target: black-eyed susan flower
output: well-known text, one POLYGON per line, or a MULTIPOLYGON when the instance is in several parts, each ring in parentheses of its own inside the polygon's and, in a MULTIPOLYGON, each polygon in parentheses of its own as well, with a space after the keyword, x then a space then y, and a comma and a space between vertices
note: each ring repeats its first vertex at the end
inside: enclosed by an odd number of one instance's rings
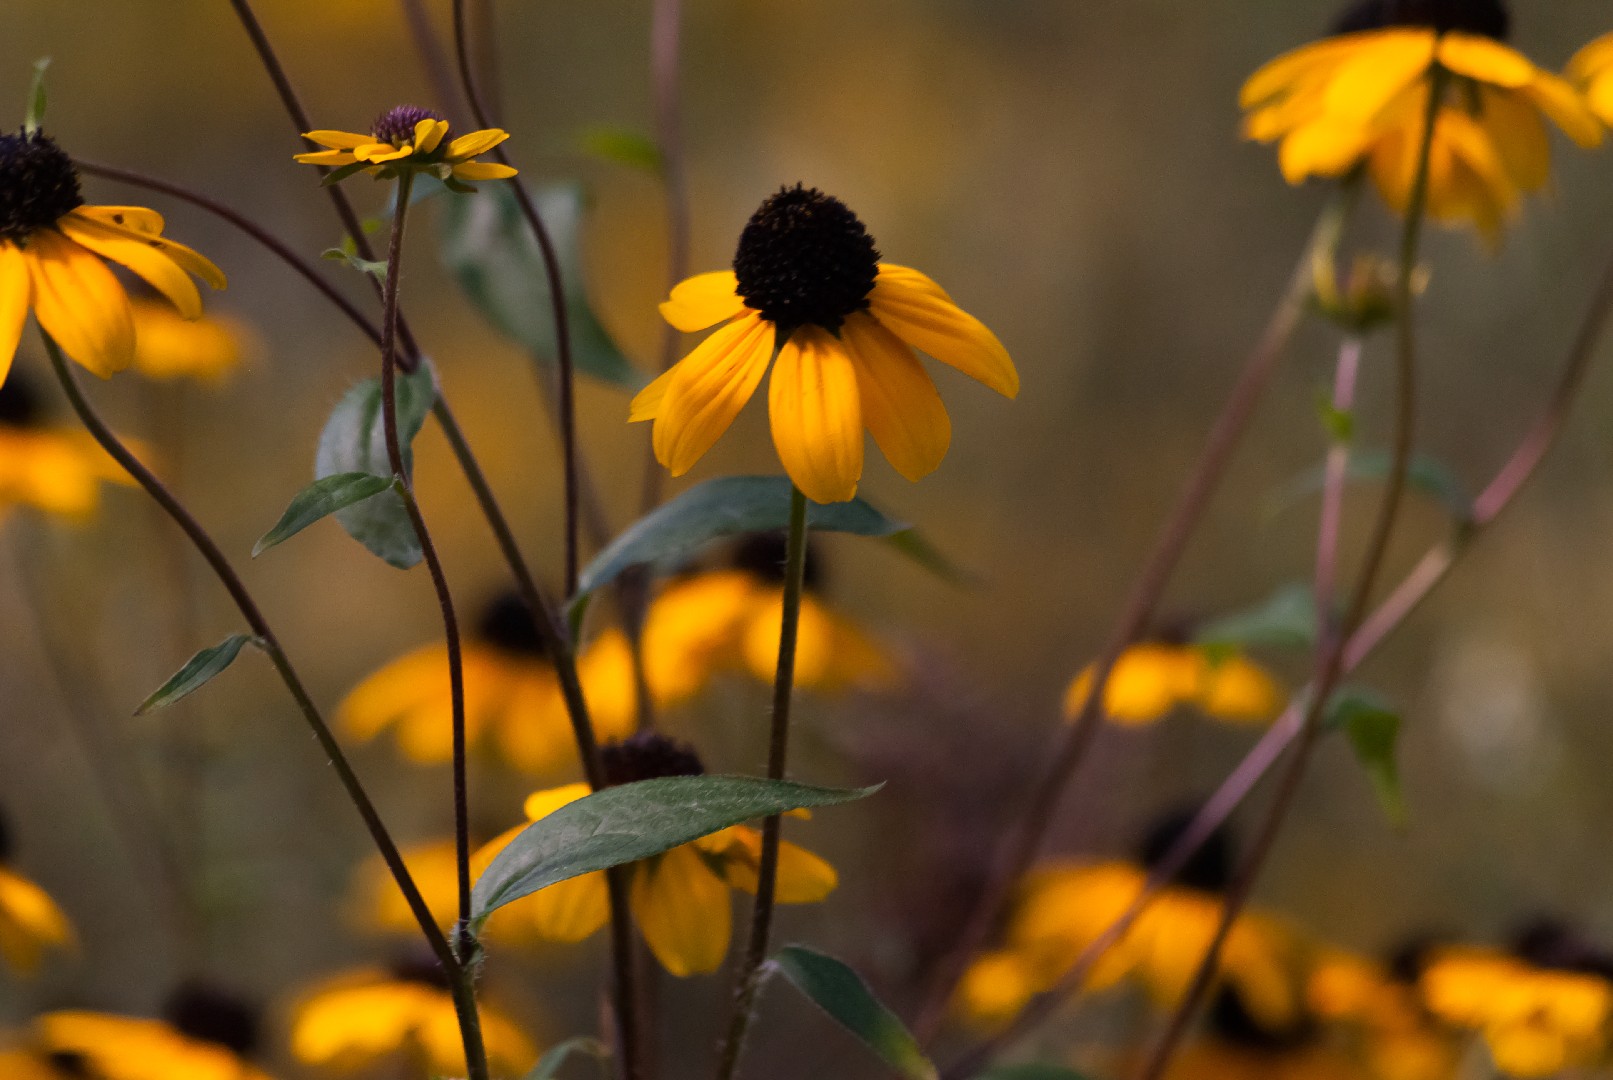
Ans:
POLYGON ((1232 986, 1220 988, 1208 1010, 1206 1030, 1175 1057, 1164 1074, 1167 1080, 1381 1080, 1340 1051, 1328 1045, 1309 1016, 1295 1016, 1288 1025, 1272 1026, 1255 1016, 1232 986))
MULTIPOLYGON (((1103 935, 1143 889, 1150 865, 1162 858, 1189 818, 1175 815, 1154 829, 1145 843, 1142 863, 1058 861, 1034 869, 1021 885, 999 948, 982 955, 969 969, 959 987, 957 1006, 968 1019, 988 1028, 1010 1021, 1032 997, 1059 984, 1087 947, 1103 935)), ((1141 987, 1158 1007, 1170 1008, 1182 999, 1215 933, 1223 905, 1220 893, 1227 881, 1230 855, 1224 837, 1216 836, 1196 854, 1174 884, 1159 893, 1125 935, 1091 967, 1083 987, 1088 991, 1100 991, 1125 981, 1141 987)), ((1234 924, 1223 947, 1219 979, 1235 989, 1251 1014, 1270 1029, 1283 1029, 1295 1024, 1303 1009, 1298 939, 1283 923, 1263 913, 1245 911, 1234 924)))
MULTIPOLYGON (((761 845, 760 831, 744 825, 723 830, 631 866, 630 903, 634 919, 654 955, 667 971, 679 977, 715 971, 726 955, 731 933, 731 890, 756 891, 761 845)), ((605 925, 610 914, 605 874, 597 872, 560 882, 503 908, 488 925, 491 932, 556 941, 581 941, 605 925)), ((619 784, 667 776, 703 774, 703 765, 692 749, 652 732, 601 748, 608 783, 619 784)), ((822 901, 838 884, 837 871, 820 857, 787 841, 780 848, 776 901, 787 905, 822 901)), ((535 821, 590 793, 586 784, 573 784, 532 794, 524 804, 528 822, 535 821)), ((473 862, 479 872, 527 826, 523 822, 478 851, 473 862)))
POLYGON ((127 291, 103 260, 120 264, 155 288, 186 318, 199 317, 202 305, 192 274, 217 290, 226 286, 225 276, 214 264, 191 249, 161 236, 165 222, 155 211, 137 207, 85 205, 72 161, 51 139, 37 132, 0 135, 0 383, 6 380, 29 310, 68 356, 102 378, 129 367, 135 356, 135 329, 127 291))
POLYGON ((1420 941, 1397 950, 1387 964, 1333 947, 1318 949, 1306 981, 1306 1000, 1309 1010, 1366 1069, 1372 1080, 1449 1080, 1456 1075, 1462 1048, 1457 1039, 1423 1005, 1417 985, 1428 949, 1420 941))
POLYGON ((657 460, 675 476, 686 474, 727 429, 772 366, 768 406, 774 442, 786 472, 805 495, 821 504, 850 500, 862 475, 865 427, 898 473, 915 482, 937 468, 950 443, 950 421, 935 386, 914 353, 916 348, 1011 398, 1018 394, 1019 377, 1007 352, 990 329, 958 307, 941 287, 917 270, 882 262, 862 222, 840 200, 797 184, 764 200, 741 234, 732 270, 697 275, 676 286, 660 311, 675 328, 692 334, 722 324, 701 345, 643 390, 631 404, 630 421, 654 421, 652 440, 657 460))
MULTIPOLYGON (((572 730, 553 664, 546 655, 532 613, 514 593, 503 595, 490 604, 463 645, 466 729, 469 742, 485 741, 515 768, 534 773, 554 772, 576 758, 572 730)), ((422 765, 452 760, 452 708, 445 643, 436 643, 409 652, 363 680, 338 707, 338 722, 347 734, 362 742, 391 727, 404 756, 422 765)), ((601 738, 619 737, 631 731, 635 720, 631 652, 624 636, 613 630, 600 634, 580 651, 577 664, 593 723, 601 738)))
POLYGON ((1282 174, 1295 185, 1309 177, 1340 177, 1364 165, 1386 203, 1403 214, 1411 198, 1432 86, 1443 87, 1429 156, 1426 206, 1431 218, 1444 223, 1472 222, 1492 242, 1524 194, 1542 189, 1550 175, 1549 120, 1584 148, 1599 144, 1603 131, 1578 90, 1505 44, 1510 20, 1502 0, 1367 0, 1348 9, 1333 35, 1279 57, 1258 70, 1241 89, 1247 137, 1277 144, 1282 174))
POLYGON ((249 1061, 258 1041, 256 1013, 233 996, 200 984, 188 984, 172 994, 165 1007, 163 1020, 85 1011, 58 1011, 39 1016, 34 1025, 38 1045, 57 1062, 75 1062, 76 1074, 99 1080, 269 1080, 269 1076, 249 1061))
MULTIPOLYGON (((390 969, 368 968, 347 972, 326 980, 304 995, 295 1008, 290 1039, 292 1056, 303 1065, 340 1072, 362 1070, 389 1061, 401 1062, 431 1076, 464 1076, 466 1068, 462 1036, 449 987, 438 965, 430 958, 401 962, 390 969)), ((531 1067, 539 1051, 529 1036, 500 1008, 482 1001, 479 1005, 483 1041, 494 1075, 519 1076, 531 1067)))
POLYGON ((55 901, 39 886, 10 867, 11 847, 7 823, 0 817, 0 960, 13 971, 28 975, 37 970, 47 951, 68 946, 73 940, 73 931, 67 918, 55 901))
POLYGON ((220 384, 239 364, 253 336, 245 325, 232 317, 207 315, 194 319, 183 318, 170 305, 146 298, 133 298, 132 305, 136 343, 134 369, 146 377, 161 381, 188 379, 210 384, 220 384))
POLYGON ((1603 123, 1613 127, 1613 32, 1595 40, 1583 48, 1571 59, 1566 71, 1567 77, 1584 95, 1588 105, 1603 123))
POLYGON ((133 484, 126 473, 80 428, 61 428, 45 423, 32 388, 15 372, 0 385, 0 520, 11 507, 25 506, 80 521, 98 509, 102 483, 133 484))
POLYGON ((328 149, 295 155, 298 162, 334 168, 326 182, 335 182, 359 170, 379 179, 392 179, 405 172, 429 172, 455 191, 470 191, 469 182, 502 179, 516 175, 516 169, 500 164, 473 160, 510 137, 501 129, 485 129, 452 138, 449 122, 433 111, 413 106, 398 106, 381 115, 367 134, 325 129, 305 133, 303 137, 328 149))
MULTIPOLYGON (((1219 649, 1165 641, 1147 641, 1126 648, 1116 660, 1104 687, 1103 713, 1113 722, 1126 727, 1154 723, 1181 706, 1192 707, 1215 719, 1236 724, 1269 723, 1286 700, 1280 685, 1265 669, 1243 655, 1219 649)), ((1090 694, 1095 670, 1089 665, 1072 680, 1065 693, 1064 712, 1069 720, 1081 714, 1090 694)))

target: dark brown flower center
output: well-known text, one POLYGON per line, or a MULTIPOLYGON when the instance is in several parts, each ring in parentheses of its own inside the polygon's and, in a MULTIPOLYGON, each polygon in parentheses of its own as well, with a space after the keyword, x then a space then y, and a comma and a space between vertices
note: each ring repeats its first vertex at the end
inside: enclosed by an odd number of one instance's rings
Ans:
POLYGON ((378 142, 400 145, 412 142, 416 126, 422 120, 442 120, 442 116, 435 111, 415 106, 397 106, 381 115, 372 126, 371 133, 378 142))
MULTIPOLYGON (((737 543, 729 557, 729 564, 732 568, 744 571, 764 582, 773 585, 782 585, 785 579, 787 548, 787 538, 782 531, 749 533, 737 543)), ((823 583, 823 567, 815 547, 809 544, 804 570, 804 587, 809 591, 819 591, 823 583)))
POLYGON ((1453 31, 1485 36, 1498 40, 1506 40, 1510 29, 1510 15, 1503 0, 1361 0, 1347 8, 1334 23, 1333 33, 1341 34, 1399 26, 1429 27, 1442 32, 1453 31))
POLYGON ((653 732, 642 732, 623 740, 605 744, 601 749, 601 760, 607 786, 614 786, 644 780, 676 776, 697 776, 705 773, 703 764, 692 747, 653 732))
MULTIPOLYGON (((1175 879, 1176 884, 1209 892, 1222 892, 1230 881, 1232 858, 1231 842, 1223 830, 1216 830, 1189 859, 1175 879)), ((1197 813, 1196 808, 1172 812, 1155 823, 1146 835, 1139 853, 1143 865, 1151 870, 1160 864, 1178 840, 1189 828, 1197 813)))
POLYGON ((867 299, 874 286, 880 254, 859 218, 839 200, 799 184, 783 188, 763 202, 742 231, 733 264, 738 281, 738 292, 749 306, 786 333, 800 326, 815 325, 836 333, 847 316, 867 307, 867 299))
POLYGON ((163 1015, 179 1032, 192 1038, 222 1046, 240 1055, 249 1055, 258 1045, 258 1021, 256 1010, 233 994, 218 987, 197 981, 187 981, 179 986, 170 996, 164 1006, 163 1015))
POLYGON ((13 370, 0 386, 0 425, 15 427, 26 427, 34 425, 41 415, 36 395, 17 371, 13 370))
POLYGON ((477 626, 478 637, 486 643, 508 653, 531 658, 548 658, 534 615, 518 594, 508 591, 495 599, 484 612, 477 626))
POLYGON ((0 135, 0 239, 24 243, 33 232, 50 225, 83 203, 76 170, 69 156, 41 132, 0 135))
POLYGON ((1515 934, 1512 943, 1512 952, 1521 959, 1539 967, 1599 976, 1605 979, 1613 979, 1613 957, 1606 949, 1563 921, 1550 916, 1541 916, 1530 921, 1515 934))
POLYGON ((402 958, 393 963, 390 968, 391 974, 400 981, 420 984, 446 991, 451 988, 450 982, 439 961, 433 956, 423 953, 402 958))

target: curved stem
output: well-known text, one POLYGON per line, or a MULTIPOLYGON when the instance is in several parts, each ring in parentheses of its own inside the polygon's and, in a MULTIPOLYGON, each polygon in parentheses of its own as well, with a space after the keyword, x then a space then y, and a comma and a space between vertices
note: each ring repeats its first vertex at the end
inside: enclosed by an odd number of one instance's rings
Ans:
MULTIPOLYGON (((792 697, 807 544, 807 501, 803 493, 792 484, 778 658, 771 707, 768 779, 784 780, 787 766, 792 697)), ((747 950, 736 978, 733 1013, 717 1073, 718 1080, 730 1080, 735 1074, 760 984, 761 971, 768 954, 775 901, 782 818, 777 814, 764 819, 756 892, 747 950)))
POLYGON ((260 648, 267 653, 346 791, 439 962, 451 977, 458 975, 459 963, 420 893, 398 849, 342 749, 244 583, 208 533, 159 479, 127 449, 91 406, 72 375, 58 346, 48 335, 42 335, 53 369, 76 414, 99 445, 154 499, 186 535, 229 594, 254 635, 260 648))

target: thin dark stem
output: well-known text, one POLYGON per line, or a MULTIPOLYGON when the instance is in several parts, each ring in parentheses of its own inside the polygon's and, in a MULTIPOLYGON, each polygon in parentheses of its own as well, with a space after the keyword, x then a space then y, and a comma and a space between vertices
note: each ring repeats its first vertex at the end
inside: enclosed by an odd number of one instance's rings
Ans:
POLYGON ((453 69, 432 23, 431 14, 423 0, 400 0, 402 12, 429 84, 440 108, 452 118, 462 110, 462 96, 453 74, 453 69))
MULTIPOLYGON (((519 207, 538 244, 549 286, 552 314, 555 326, 558 379, 557 405, 561 438, 565 496, 565 563, 564 594, 568 599, 576 593, 578 570, 579 494, 575 396, 575 373, 569 320, 558 254, 550 233, 520 177, 510 180, 519 207)), ((465 95, 477 124, 484 128, 492 126, 471 62, 465 0, 453 0, 453 20, 456 58, 465 95)), ((512 165, 503 145, 493 148, 494 156, 501 164, 512 165)))
MULTIPOLYGON (((792 485, 778 658, 772 698, 767 778, 782 781, 786 774, 797 645, 807 543, 807 501, 802 491, 792 485)), ((773 815, 764 820, 756 891, 747 949, 736 978, 733 1013, 716 1075, 719 1080, 733 1080, 752 1016, 770 943, 781 836, 782 817, 773 815)))
POLYGON ((1015 886, 1038 852, 1067 786, 1083 761, 1099 727, 1105 686, 1119 656, 1145 629, 1302 317, 1311 290, 1313 254, 1319 247, 1336 243, 1351 205, 1351 194, 1347 189, 1323 212, 1289 280, 1289 284, 1212 429, 1205 446, 1128 599, 1124 609, 1094 667, 1093 686, 1078 717, 1061 730, 1048 767, 1041 775, 1010 829, 991 874, 952 952, 942 963, 913 1025, 921 1041, 933 1038, 945 1018, 947 1007, 970 961, 997 927, 1015 886))
POLYGON ((267 653, 332 766, 415 917, 435 956, 450 975, 457 975, 459 966, 454 953, 435 921, 397 847, 341 747, 244 583, 208 533, 152 472, 129 451, 94 410, 74 378, 57 344, 46 335, 42 335, 52 366, 76 414, 99 445, 153 498, 184 532, 231 597, 263 651, 267 653))

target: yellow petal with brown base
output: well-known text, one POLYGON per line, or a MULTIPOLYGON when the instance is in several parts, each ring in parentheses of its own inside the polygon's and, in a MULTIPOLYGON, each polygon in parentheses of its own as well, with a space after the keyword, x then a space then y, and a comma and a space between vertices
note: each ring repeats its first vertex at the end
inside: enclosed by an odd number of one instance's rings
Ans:
POLYGON ((1019 390, 1019 377, 1007 350, 986 326, 945 298, 940 288, 919 272, 887 273, 882 267, 869 299, 871 314, 905 343, 936 359, 952 366, 1007 397, 1014 398, 1019 390))
POLYGON ((53 229, 41 229, 30 237, 26 253, 32 276, 34 310, 40 324, 68 356, 98 376, 107 378, 131 365, 134 354, 134 330, 129 301, 122 285, 100 259, 53 229))
POLYGON ((769 383, 769 412, 774 443, 786 472, 808 498, 819 503, 845 502, 855 496, 863 465, 863 424, 855 367, 844 345, 823 329, 809 326, 796 329, 780 350, 769 383))
POLYGON ((718 271, 696 275, 684 280, 673 288, 668 299, 658 306, 663 318, 678 330, 688 333, 698 332, 735 317, 745 310, 744 300, 737 292, 737 277, 733 271, 718 271))
POLYGON ((912 349, 869 315, 857 313, 847 319, 842 329, 843 339, 853 356, 863 421, 891 465, 906 479, 916 482, 938 468, 949 447, 951 435, 950 419, 937 389, 912 349))
POLYGON ((652 441, 658 461, 675 476, 685 475, 723 434, 760 384, 773 352, 774 327, 754 314, 719 328, 674 367, 655 420, 652 441))
POLYGON ((5 382, 26 323, 27 315, 32 302, 32 279, 28 258, 23 251, 10 241, 0 240, 0 385, 5 382))
POLYGON ((693 845, 683 845, 634 867, 630 895, 632 912, 652 952, 669 973, 681 977, 714 971, 726 957, 731 931, 731 904, 728 886, 714 874, 693 845))

